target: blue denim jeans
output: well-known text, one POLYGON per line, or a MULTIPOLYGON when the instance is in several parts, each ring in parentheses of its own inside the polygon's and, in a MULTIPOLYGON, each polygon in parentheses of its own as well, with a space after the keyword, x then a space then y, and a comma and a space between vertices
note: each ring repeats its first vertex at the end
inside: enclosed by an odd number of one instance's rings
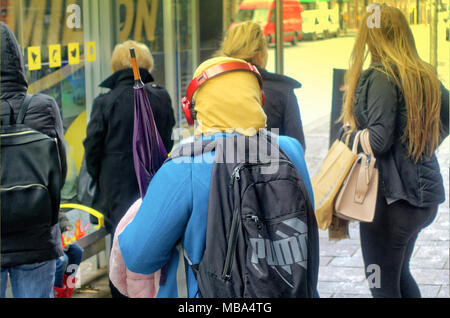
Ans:
POLYGON ((55 276, 56 264, 56 260, 49 261, 6 268, 1 268, 1 279, 0 298, 5 298, 8 276, 10 279, 13 296, 15 298, 53 298, 53 287, 55 276))
POLYGON ((83 250, 80 246, 75 243, 75 244, 70 245, 68 250, 64 252, 64 255, 59 258, 56 262, 56 266, 55 281, 54 286, 58 287, 62 287, 63 283, 63 278, 64 274, 69 275, 75 276, 82 259, 83 250))
POLYGON ((68 265, 69 259, 67 255, 67 254, 64 253, 64 255, 57 259, 56 262, 56 268, 55 277, 54 286, 59 287, 63 287, 63 277, 66 269, 68 265))

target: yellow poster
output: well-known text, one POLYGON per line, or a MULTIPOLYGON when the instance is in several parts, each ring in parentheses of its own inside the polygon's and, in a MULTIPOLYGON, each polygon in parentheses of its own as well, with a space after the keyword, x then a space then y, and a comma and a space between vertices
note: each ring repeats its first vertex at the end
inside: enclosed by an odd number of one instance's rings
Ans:
POLYGON ((28 47, 28 67, 30 71, 35 70, 40 70, 41 68, 41 48, 38 46, 34 46, 32 47, 28 47))
POLYGON ((96 43, 95 41, 91 41, 86 43, 86 53, 87 61, 90 62, 95 62, 96 60, 96 43))
POLYGON ((80 62, 80 56, 79 43, 69 43, 68 46, 68 61, 70 65, 79 64, 80 62))
POLYGON ((57 44, 59 45, 49 45, 49 64, 50 68, 62 67, 61 66, 61 45, 57 44))

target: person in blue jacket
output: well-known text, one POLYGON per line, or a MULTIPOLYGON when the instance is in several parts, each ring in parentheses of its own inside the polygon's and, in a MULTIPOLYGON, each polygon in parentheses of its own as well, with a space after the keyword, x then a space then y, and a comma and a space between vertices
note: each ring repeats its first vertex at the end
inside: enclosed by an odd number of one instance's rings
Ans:
MULTIPOLYGON (((212 153, 206 153, 196 157, 188 158, 181 163, 175 160, 166 162, 153 177, 139 211, 133 220, 118 237, 119 244, 124 262, 128 269, 135 273, 152 274, 167 265, 167 274, 165 283, 161 285, 157 294, 158 298, 178 298, 177 273, 179 258, 176 246, 180 239, 189 259, 195 264, 201 261, 205 248, 209 190, 213 164, 208 160, 212 153)), ((261 90, 255 76, 249 72, 233 71, 209 80, 198 89, 195 95, 195 111, 199 123, 195 133, 197 138, 205 140, 224 138, 237 134, 246 135, 266 127, 266 116, 261 106, 261 90)), ((313 203, 313 191, 301 144, 296 139, 285 136, 278 136, 278 142, 280 147, 295 165, 304 181, 311 200, 313 203)), ((187 265, 186 270, 188 293, 189 298, 198 297, 198 285, 191 268, 187 265)), ((194 78, 213 65, 239 60, 230 58, 219 57, 208 60, 199 66, 195 74, 194 78)))

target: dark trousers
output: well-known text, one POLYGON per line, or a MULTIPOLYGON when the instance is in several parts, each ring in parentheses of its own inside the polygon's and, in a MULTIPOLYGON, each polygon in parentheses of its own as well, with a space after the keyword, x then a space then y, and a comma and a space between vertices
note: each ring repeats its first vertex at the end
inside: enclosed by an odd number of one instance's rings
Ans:
POLYGON ((417 284, 410 272, 409 264, 419 232, 424 228, 432 223, 437 214, 438 206, 423 208, 414 207, 404 200, 396 201, 388 206, 380 188, 374 220, 372 223, 360 223, 360 232, 362 252, 369 285, 373 297, 380 298, 420 298, 421 294, 417 284), (379 268, 379 278, 375 277, 377 268, 379 268))

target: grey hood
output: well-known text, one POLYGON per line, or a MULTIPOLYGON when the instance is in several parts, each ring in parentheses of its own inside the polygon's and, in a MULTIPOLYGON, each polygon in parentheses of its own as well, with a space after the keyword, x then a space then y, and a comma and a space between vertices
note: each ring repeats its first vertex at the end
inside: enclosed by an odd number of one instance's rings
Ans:
POLYGON ((28 83, 26 77, 24 62, 24 58, 21 49, 15 36, 10 29, 5 23, 0 22, 0 36, 1 40, 0 47, 0 85, 1 83, 0 92, 0 99, 8 99, 20 93, 26 93, 28 87, 28 83))

